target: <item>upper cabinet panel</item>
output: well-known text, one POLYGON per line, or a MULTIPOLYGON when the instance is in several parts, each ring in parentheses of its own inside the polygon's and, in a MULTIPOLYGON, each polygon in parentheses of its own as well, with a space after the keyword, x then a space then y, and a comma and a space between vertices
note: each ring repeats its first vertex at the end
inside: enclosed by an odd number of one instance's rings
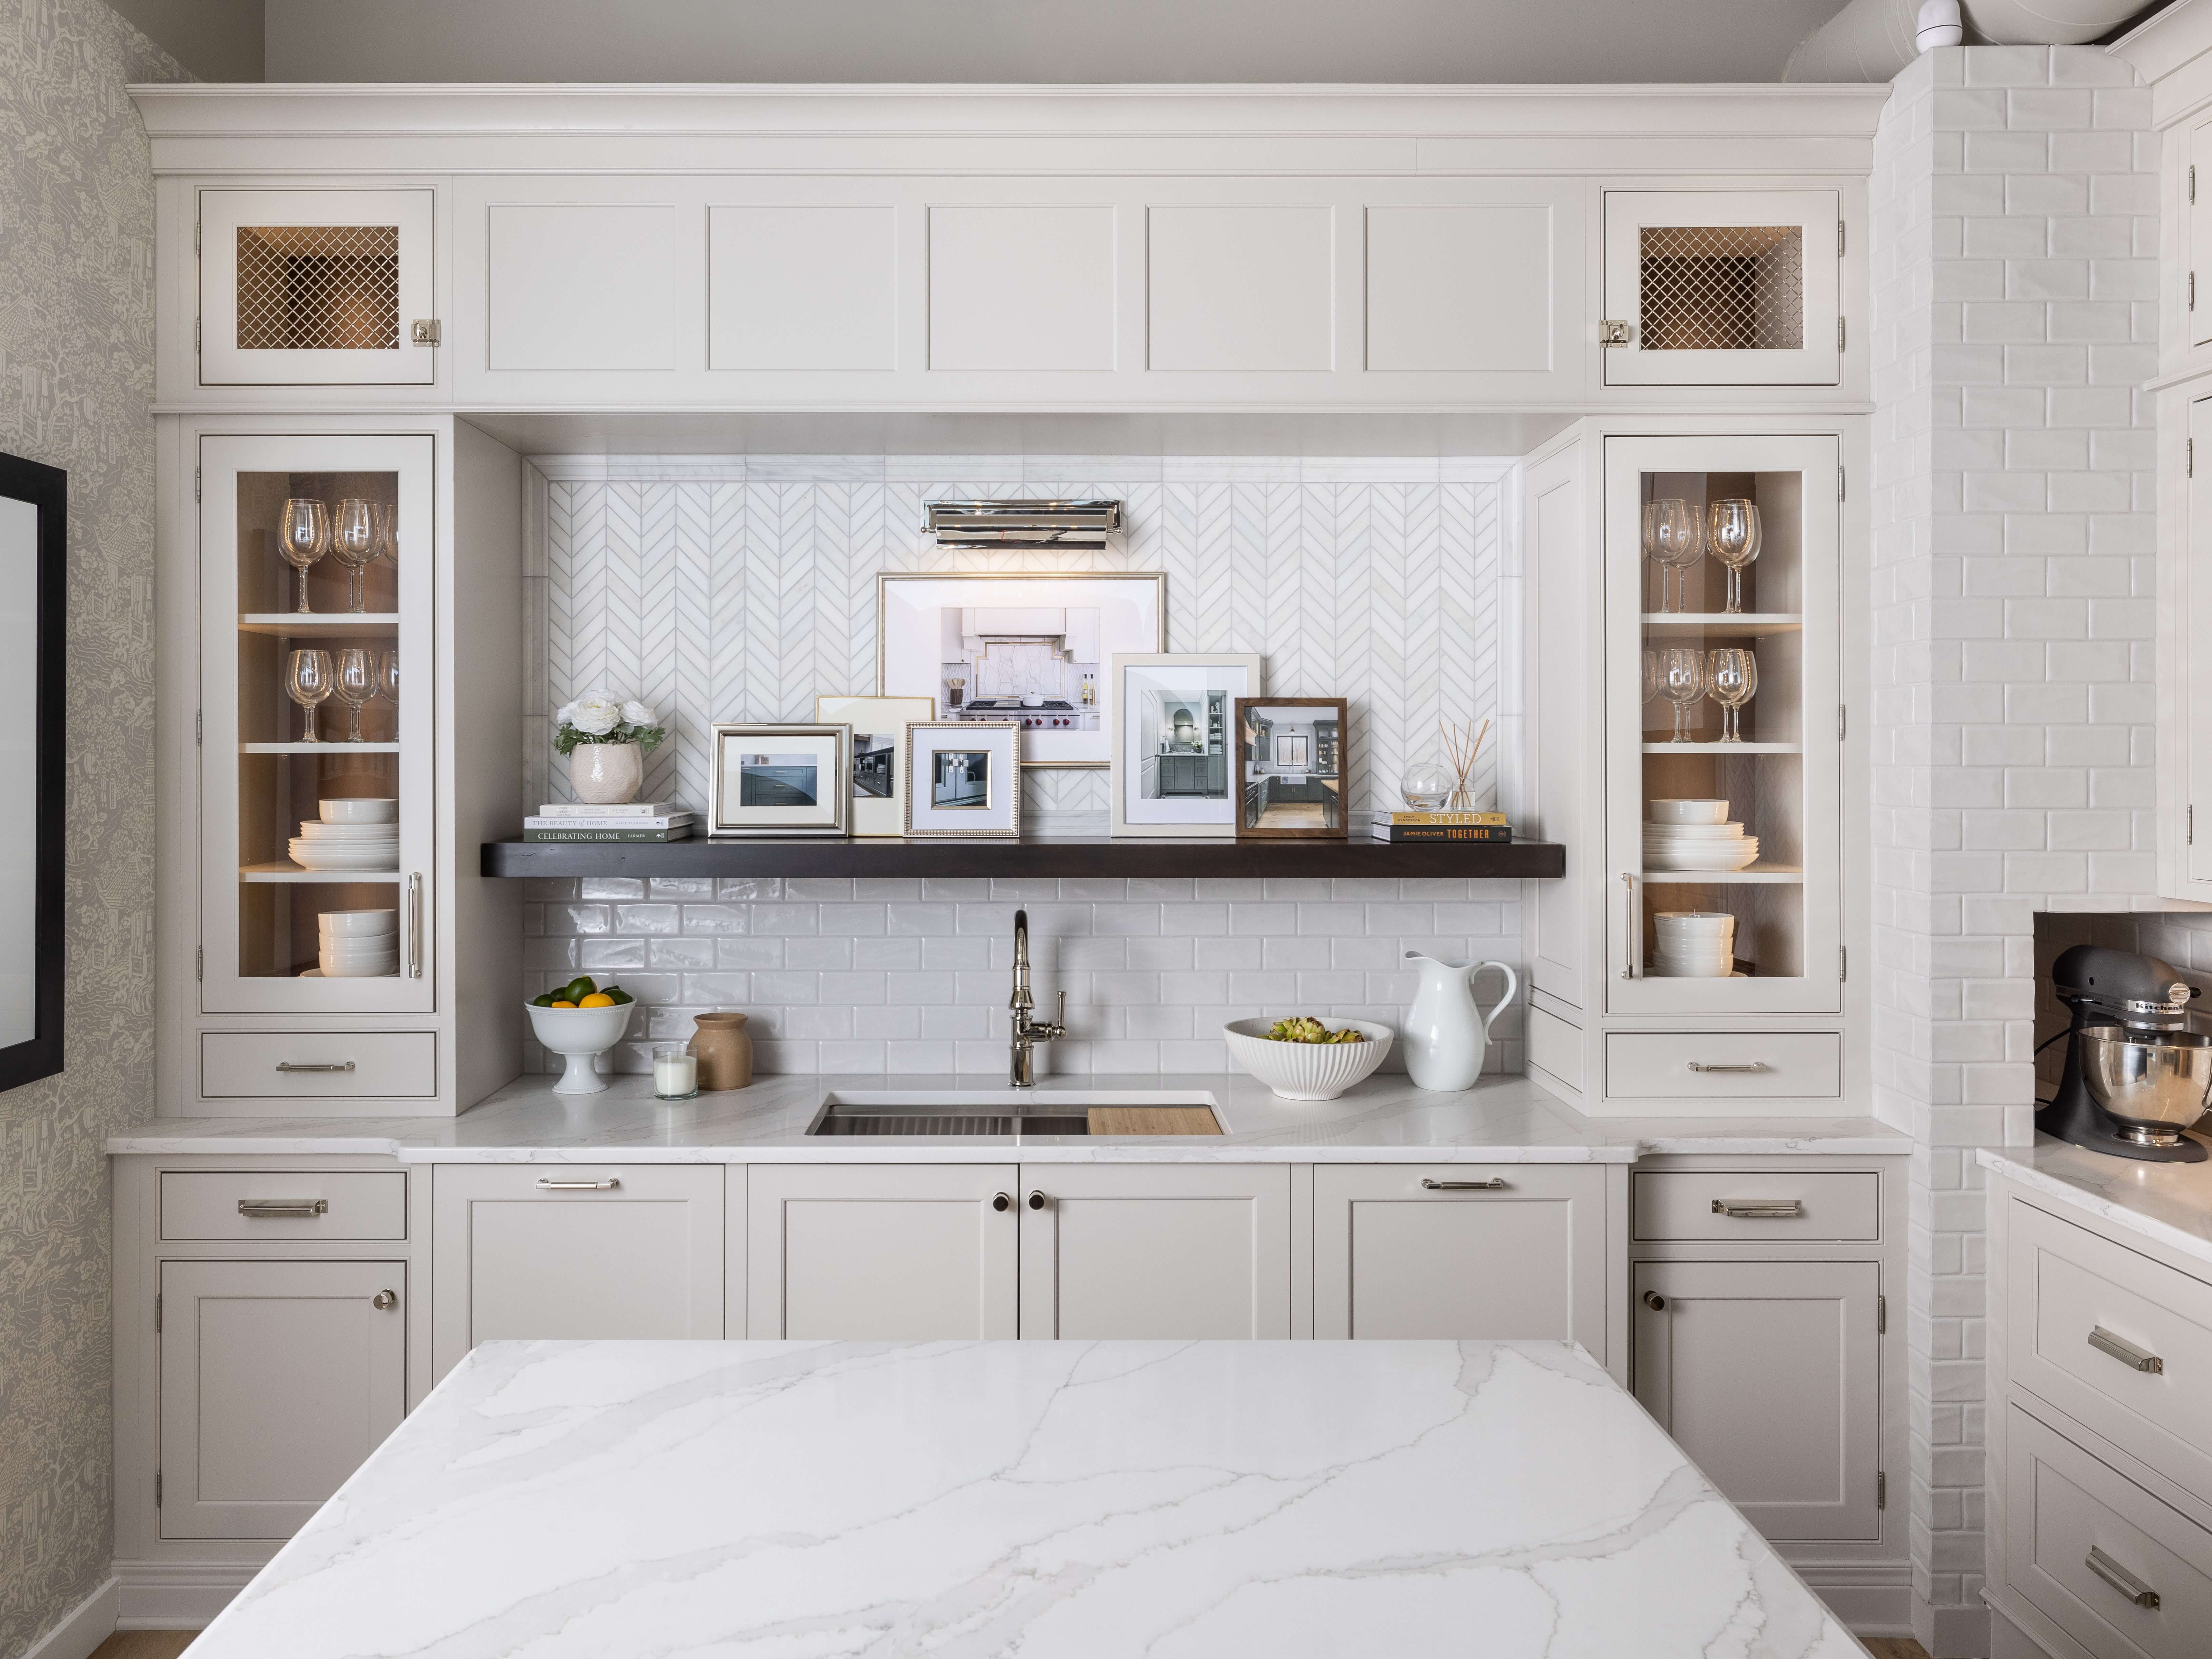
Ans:
POLYGON ((2185 190, 2188 226, 2182 300, 2186 325, 2185 341, 2191 348, 2212 343, 2212 287, 2207 287, 2201 302, 2197 291, 2201 284, 2212 284, 2212 120, 2189 131, 2185 190), (2197 181, 2201 176, 2203 181, 2201 195, 2197 181))
POLYGON ((199 383, 204 386, 427 385, 434 381, 438 334, 433 276, 434 193, 428 190, 331 189, 282 191, 206 190, 199 191, 199 383))
POLYGON ((1554 368, 1555 210, 1550 204, 1370 207, 1366 211, 1366 367, 1374 372, 1542 374, 1554 368))
POLYGON ((1112 206, 935 206, 928 213, 929 368, 933 371, 1110 371, 1115 368, 1116 211, 1112 206))
POLYGON ((1327 372, 1334 368, 1335 214, 1329 206, 1152 206, 1148 216, 1149 368, 1157 372, 1327 372))
POLYGON ((806 372, 895 371, 897 368, 897 215, 893 206, 799 205, 716 205, 709 207, 709 362, 714 370, 806 372))
POLYGON ((487 363, 492 371, 672 371, 677 368, 678 210, 665 204, 492 203, 488 210, 487 363))
POLYGON ((1604 354, 1607 386, 1835 385, 1842 351, 1840 200, 1836 191, 1725 191, 1703 192, 1610 191, 1606 195, 1605 319, 1626 331, 1604 354))

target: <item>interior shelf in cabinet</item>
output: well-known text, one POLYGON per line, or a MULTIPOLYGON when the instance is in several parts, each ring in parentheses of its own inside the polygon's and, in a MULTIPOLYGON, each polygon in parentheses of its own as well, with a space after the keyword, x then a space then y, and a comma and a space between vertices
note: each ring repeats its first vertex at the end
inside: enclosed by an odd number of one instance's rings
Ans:
POLYGON ((1723 613, 1646 612, 1640 618, 1646 633, 1680 632, 1738 636, 1766 636, 1802 632, 1805 624, 1800 613, 1723 613))
POLYGON ((361 882, 396 884, 401 878, 398 871, 311 871, 288 861, 246 864, 240 866, 240 881, 257 884, 328 884, 361 882))
POLYGON ((1646 755, 1735 755, 1763 754, 1796 755, 1803 753, 1803 744, 1793 743, 1763 743, 1747 741, 1730 743, 1710 742, 1676 743, 1671 741, 1645 742, 1641 748, 1646 755))
POLYGON ((292 636, 313 634, 347 635, 368 637, 398 637, 400 620, 396 613, 303 612, 240 613, 237 624, 241 632, 276 636, 292 636))
MULTIPOLYGON (((398 754, 401 746, 396 742, 349 741, 343 738, 314 742, 247 743, 240 744, 240 752, 244 754, 281 755, 286 754, 330 755, 398 754)), ((1748 750, 1753 745, 1736 745, 1748 750)))
POLYGON ((1678 885, 1716 884, 1802 884, 1806 878, 1801 866, 1755 865, 1742 870, 1725 872, 1647 869, 1641 872, 1639 878, 1650 885, 1678 885))

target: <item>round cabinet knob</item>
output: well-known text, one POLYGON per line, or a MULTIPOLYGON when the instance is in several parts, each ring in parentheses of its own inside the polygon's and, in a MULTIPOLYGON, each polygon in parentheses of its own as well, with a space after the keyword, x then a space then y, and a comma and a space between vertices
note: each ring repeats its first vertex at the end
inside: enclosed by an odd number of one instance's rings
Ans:
POLYGON ((1654 1311, 1663 1311, 1668 1305, 1666 1298, 1657 1292, 1648 1291, 1643 1293, 1641 1300, 1647 1308, 1654 1311))
POLYGON ((1046 1197, 1041 1190, 1033 1189, 1028 1195, 1027 1204, 1030 1209, 1041 1211, 1046 1205, 1046 1197))
POLYGON ((377 1292, 372 1299, 372 1306, 378 1310, 390 1310, 397 1306, 398 1298, 396 1291, 387 1289, 377 1292))
POLYGON ((991 1207, 996 1212, 1004 1212, 1011 1208, 1012 1202, 1011 1195, 1003 1191, 995 1194, 991 1201, 991 1207))

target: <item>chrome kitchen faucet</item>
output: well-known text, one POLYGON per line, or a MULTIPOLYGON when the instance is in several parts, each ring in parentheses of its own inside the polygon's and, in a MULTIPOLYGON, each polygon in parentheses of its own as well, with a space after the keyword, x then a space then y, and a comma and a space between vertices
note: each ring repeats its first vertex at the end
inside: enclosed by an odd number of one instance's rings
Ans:
POLYGON ((1009 1002, 1012 1024, 1010 1059, 1010 1080, 1012 1086, 1022 1088, 1035 1087, 1034 1045, 1065 1036, 1066 991, 1059 993, 1060 1022, 1037 1022, 1030 1017, 1035 1006, 1030 988, 1028 929, 1025 909, 1016 911, 1012 993, 1009 1002))

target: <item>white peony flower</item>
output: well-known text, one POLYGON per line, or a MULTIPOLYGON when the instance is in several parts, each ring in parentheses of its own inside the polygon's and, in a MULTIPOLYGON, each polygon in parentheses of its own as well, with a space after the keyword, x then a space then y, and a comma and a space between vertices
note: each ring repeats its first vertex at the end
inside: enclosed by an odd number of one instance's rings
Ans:
POLYGON ((591 737, 603 736, 622 722, 623 706, 611 692, 599 688, 586 691, 561 710, 556 717, 560 722, 591 737))
POLYGON ((624 723, 638 726, 649 727, 658 724, 658 715, 651 707, 635 700, 630 700, 623 704, 622 714, 624 723))

